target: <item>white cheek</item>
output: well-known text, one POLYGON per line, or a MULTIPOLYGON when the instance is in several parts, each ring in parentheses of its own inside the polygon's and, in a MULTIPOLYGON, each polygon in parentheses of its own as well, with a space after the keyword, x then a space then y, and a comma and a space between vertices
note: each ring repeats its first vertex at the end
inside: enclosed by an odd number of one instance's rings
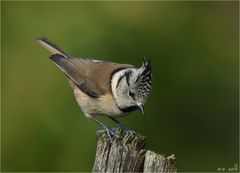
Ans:
MULTIPOLYGON (((122 95, 121 93, 125 92, 120 90, 123 90, 118 86, 117 88, 117 85, 119 85, 118 82, 118 80, 120 77, 121 76, 125 73, 126 70, 122 70, 118 72, 113 75, 111 85, 112 92, 115 99, 117 101, 122 95)), ((121 82, 123 82, 122 80, 121 82)))
POLYGON ((126 81, 125 77, 118 83, 120 77, 125 74, 125 72, 129 70, 130 69, 125 69, 127 70, 122 70, 114 74, 112 78, 111 87, 114 98, 118 106, 126 107, 127 106, 131 106, 136 104, 136 101, 129 96, 129 87, 126 81))

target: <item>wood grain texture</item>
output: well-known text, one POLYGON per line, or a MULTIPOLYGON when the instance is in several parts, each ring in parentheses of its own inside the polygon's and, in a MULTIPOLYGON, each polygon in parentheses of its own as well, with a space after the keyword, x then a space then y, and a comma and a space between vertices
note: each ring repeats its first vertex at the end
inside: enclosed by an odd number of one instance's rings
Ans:
POLYGON ((168 172, 172 173, 177 172, 176 165, 176 159, 174 155, 173 155, 166 157, 163 155, 158 154, 152 151, 148 150, 146 153, 145 157, 144 168, 143 172, 161 172, 168 173, 168 172))
POLYGON ((173 155, 168 157, 158 154, 149 150, 147 152, 145 145, 146 138, 138 133, 134 133, 133 135, 126 134, 123 130, 118 128, 115 133, 122 138, 118 139, 114 138, 112 143, 109 139, 106 133, 99 135, 98 143, 96 152, 96 156, 92 172, 177 172, 176 165, 176 160, 173 155))
POLYGON ((144 160, 146 150, 144 145, 145 141, 145 137, 142 136, 138 134, 137 133, 132 136, 131 135, 127 135, 122 129, 117 129, 116 132, 118 135, 123 137, 120 140, 115 138, 112 143, 109 140, 108 136, 104 133, 99 137, 96 154, 96 157, 93 169, 93 172, 142 172, 143 168, 143 164, 142 164, 144 160))

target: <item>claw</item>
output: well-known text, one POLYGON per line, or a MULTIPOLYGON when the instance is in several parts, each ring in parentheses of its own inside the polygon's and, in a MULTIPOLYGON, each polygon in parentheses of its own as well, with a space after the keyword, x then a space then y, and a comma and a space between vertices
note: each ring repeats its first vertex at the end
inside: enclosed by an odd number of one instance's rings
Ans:
POLYGON ((132 137, 134 134, 135 133, 137 132, 130 130, 125 126, 119 122, 119 121, 112 117, 108 117, 117 124, 119 128, 123 129, 124 132, 128 135, 132 137))
POLYGON ((135 132, 136 131, 130 130, 126 128, 126 129, 123 130, 126 132, 127 136, 128 135, 132 137, 133 137, 135 132))
POLYGON ((119 124, 119 128, 122 128, 126 134, 131 136, 132 137, 134 135, 135 131, 129 129, 123 125, 121 124, 119 124))
POLYGON ((117 139, 121 139, 121 137, 117 134, 115 132, 116 129, 112 128, 114 129, 112 129, 106 126, 104 126, 102 130, 98 130, 96 133, 97 138, 98 138, 104 133, 106 133, 108 137, 112 144, 113 142, 114 137, 117 139))
POLYGON ((107 129, 105 129, 106 132, 108 136, 111 143, 113 143, 113 139, 109 130, 107 129))
POLYGON ((110 134, 108 135, 111 135, 118 139, 122 138, 114 132, 116 131, 114 131, 115 129, 112 129, 108 127, 104 127, 104 130, 108 133, 110 134))
POLYGON ((99 136, 101 135, 106 131, 104 130, 98 130, 96 133, 97 138, 101 137, 99 136))

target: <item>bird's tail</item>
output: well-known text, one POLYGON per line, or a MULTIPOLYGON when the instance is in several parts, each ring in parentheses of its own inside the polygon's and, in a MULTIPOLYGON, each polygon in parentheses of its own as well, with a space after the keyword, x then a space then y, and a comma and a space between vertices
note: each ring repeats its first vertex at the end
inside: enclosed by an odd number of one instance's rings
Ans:
POLYGON ((62 50, 54 43, 46 38, 36 38, 35 40, 41 45, 51 52, 54 56, 54 54, 59 54, 65 57, 69 57, 69 55, 62 50))

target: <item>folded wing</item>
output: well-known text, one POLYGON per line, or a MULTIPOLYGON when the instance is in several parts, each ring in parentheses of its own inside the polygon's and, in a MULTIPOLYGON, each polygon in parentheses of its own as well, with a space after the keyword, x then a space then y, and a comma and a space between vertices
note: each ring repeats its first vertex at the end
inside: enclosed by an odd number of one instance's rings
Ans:
POLYGON ((64 56, 59 54, 54 55, 49 58, 52 59, 55 63, 70 79, 80 90, 92 97, 97 98, 109 92, 111 92, 111 86, 110 88, 111 82, 111 78, 113 74, 114 73, 119 70, 127 68, 131 68, 134 66, 126 64, 111 63, 113 62, 100 61, 84 58, 73 58, 64 56))

